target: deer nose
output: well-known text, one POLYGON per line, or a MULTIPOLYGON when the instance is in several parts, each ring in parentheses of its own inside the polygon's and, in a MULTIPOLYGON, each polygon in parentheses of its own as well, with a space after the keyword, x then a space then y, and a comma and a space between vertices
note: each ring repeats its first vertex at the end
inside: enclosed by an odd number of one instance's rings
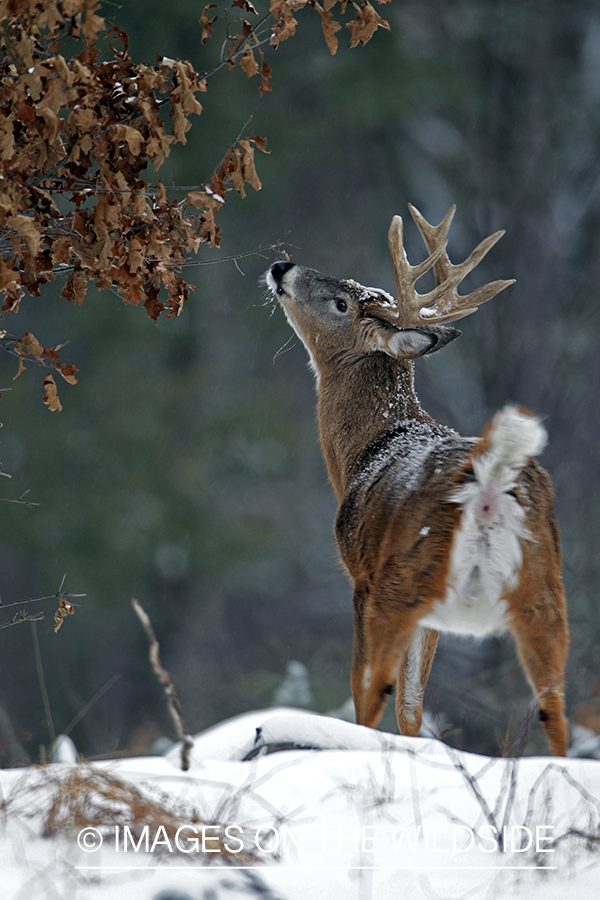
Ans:
POLYGON ((292 268, 295 264, 291 262, 278 261, 271 266, 270 273, 277 284, 279 284, 284 274, 292 268))

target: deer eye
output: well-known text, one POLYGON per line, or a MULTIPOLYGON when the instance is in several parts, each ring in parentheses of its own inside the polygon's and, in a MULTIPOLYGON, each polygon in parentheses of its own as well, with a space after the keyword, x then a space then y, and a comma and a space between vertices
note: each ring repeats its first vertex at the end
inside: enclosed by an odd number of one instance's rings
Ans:
POLYGON ((335 301, 336 303, 336 308, 337 308, 339 312, 344 313, 347 311, 347 305, 346 301, 340 298, 335 301))

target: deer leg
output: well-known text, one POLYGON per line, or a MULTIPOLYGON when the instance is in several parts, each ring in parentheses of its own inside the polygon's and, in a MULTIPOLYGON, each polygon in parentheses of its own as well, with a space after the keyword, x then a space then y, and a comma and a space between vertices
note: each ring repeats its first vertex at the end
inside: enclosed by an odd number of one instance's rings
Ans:
POLYGON ((422 723, 422 714, 423 696, 433 661, 439 635, 437 631, 431 629, 418 627, 414 633, 410 645, 398 672, 396 698, 396 711, 399 733, 404 735, 413 736, 418 736, 422 723))
POLYGON ((568 746, 568 725, 564 712, 564 676, 568 647, 568 632, 566 620, 564 593, 561 586, 554 591, 548 590, 546 601, 533 609, 525 610, 520 617, 514 617, 512 630, 515 637, 520 661, 536 695, 540 720, 543 726, 551 752, 558 756, 565 756, 568 746))
POLYGON ((368 656, 366 647, 364 615, 365 597, 362 592, 356 589, 353 598, 354 622, 353 657, 350 680, 355 709, 356 723, 362 723, 362 707, 365 681, 368 677, 368 656))
POLYGON ((407 621, 405 614, 396 607, 371 609, 367 610, 355 601, 355 621, 354 654, 351 682, 355 706, 357 723, 377 727, 390 696, 393 692, 399 669, 410 646, 414 625, 414 621, 407 621))

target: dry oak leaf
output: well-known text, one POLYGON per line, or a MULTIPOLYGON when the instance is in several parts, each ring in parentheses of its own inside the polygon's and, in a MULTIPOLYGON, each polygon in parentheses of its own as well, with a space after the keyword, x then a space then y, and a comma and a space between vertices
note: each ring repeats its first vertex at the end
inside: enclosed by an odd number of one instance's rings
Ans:
POLYGON ((261 57, 261 67, 260 71, 261 77, 261 84, 259 88, 259 95, 263 97, 264 93, 272 91, 271 85, 269 80, 271 76, 271 68, 264 58, 263 52, 259 50, 261 57))
POLYGON ((207 204, 210 199, 209 194, 203 191, 193 190, 186 194, 185 202, 187 205, 191 205, 198 209, 202 209, 207 204))
POLYGON ((77 384, 77 379, 74 374, 79 371, 77 367, 73 365, 67 365, 56 362, 55 367, 60 373, 63 378, 70 384, 77 384))
POLYGON ((16 374, 13 378, 13 380, 16 380, 22 373, 22 372, 26 370, 26 368, 23 357, 22 356, 19 360, 19 364, 17 373, 16 374))
POLYGON ((14 215, 7 219, 7 225, 17 231, 19 235, 25 242, 28 254, 33 258, 38 255, 41 239, 41 230, 31 217, 23 215, 14 215))
POLYGON ((259 70, 258 65, 254 56, 253 50, 249 47, 242 55, 239 65, 249 78, 257 74, 259 70))
POLYGON ((130 240, 128 254, 128 260, 129 272, 132 274, 136 273, 144 264, 144 251, 145 247, 144 243, 135 237, 130 240))
POLYGON ((39 360, 44 354, 44 349, 40 343, 33 334, 27 332, 20 341, 16 341, 16 346, 20 352, 25 352, 39 360))
POLYGON ((153 321, 156 321, 164 308, 164 304, 158 300, 158 290, 152 284, 147 291, 146 300, 143 305, 146 309, 149 316, 153 321))
POLYGON ((276 49, 280 42, 292 37, 295 33, 297 22, 292 13, 292 10, 299 9, 306 5, 307 0, 297 0, 297 2, 290 2, 290 0, 270 0, 270 11, 276 19, 276 24, 273 29, 270 40, 270 44, 276 49))
POLYGON ((0 121, 0 159, 5 160, 9 160, 13 158, 15 150, 13 127, 12 119, 3 117, 0 121))
POLYGON ((51 33, 64 24, 64 19, 58 9, 57 4, 53 2, 48 4, 46 9, 40 14, 37 20, 40 29, 47 28, 51 33))
POLYGON ((249 140, 243 140, 238 141, 243 152, 242 159, 242 169, 244 180, 252 185, 258 191, 262 186, 255 169, 254 158, 254 149, 249 140))
POLYGON ((321 16, 324 36, 331 55, 335 55, 337 51, 338 43, 337 37, 335 37, 336 32, 340 31, 342 26, 334 19, 329 7, 333 4, 325 2, 325 10, 316 1, 313 6, 321 16))
POLYGON ((22 273, 12 268, 12 263, 14 259, 10 261, 0 258, 0 290, 4 290, 12 286, 17 287, 20 283, 22 273))
POLYGON ((55 381, 52 375, 50 374, 44 378, 43 384, 46 391, 42 401, 47 405, 50 411, 62 411, 62 406, 59 399, 55 381))
POLYGON ((60 628, 65 617, 74 614, 74 607, 70 602, 63 597, 60 598, 59 606, 54 615, 54 619, 55 625, 54 630, 55 634, 60 628))
POLYGON ((369 2, 363 2, 361 9, 357 13, 356 18, 346 26, 351 32, 351 37, 350 48, 356 47, 359 44, 364 45, 368 42, 379 27, 382 27, 389 31, 391 27, 386 20, 379 16, 373 7, 369 2))
POLYGON ((86 0, 63 0, 63 7, 65 16, 71 18, 75 17, 83 12, 86 4, 86 0))
POLYGON ((199 22, 203 27, 201 39, 201 43, 204 44, 213 30, 214 24, 217 20, 219 16, 215 16, 211 19, 208 18, 208 10, 215 8, 217 8, 217 4, 211 3, 205 7, 199 20, 199 22))
POLYGON ((60 296, 63 297, 69 301, 73 301, 77 305, 81 305, 84 303, 87 289, 87 280, 84 274, 80 272, 71 272, 68 277, 65 286, 62 291, 60 296))
POLYGON ((232 0, 232 8, 236 7, 255 15, 258 15, 258 13, 254 6, 247 0, 232 0))
POLYGON ((115 141, 122 141, 127 143, 129 150, 133 156, 140 156, 144 143, 144 137, 137 129, 127 125, 119 124, 114 126, 113 137, 115 141))
POLYGON ((97 33, 105 30, 105 22, 104 18, 96 15, 96 12, 101 5, 100 0, 87 0, 85 7, 85 18, 81 26, 81 31, 85 39, 91 43, 95 41, 97 33))

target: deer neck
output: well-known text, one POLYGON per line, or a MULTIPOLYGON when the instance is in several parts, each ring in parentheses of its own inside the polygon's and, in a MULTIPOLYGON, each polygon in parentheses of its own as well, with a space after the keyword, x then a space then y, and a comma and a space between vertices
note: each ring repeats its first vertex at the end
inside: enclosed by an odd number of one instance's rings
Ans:
POLYGON ((413 362, 394 360, 381 352, 364 357, 344 357, 335 361, 320 378, 318 400, 318 420, 321 445, 331 481, 339 501, 344 495, 355 467, 367 448, 382 435, 412 421, 428 424, 434 429, 438 425, 421 407, 414 391, 413 362))

